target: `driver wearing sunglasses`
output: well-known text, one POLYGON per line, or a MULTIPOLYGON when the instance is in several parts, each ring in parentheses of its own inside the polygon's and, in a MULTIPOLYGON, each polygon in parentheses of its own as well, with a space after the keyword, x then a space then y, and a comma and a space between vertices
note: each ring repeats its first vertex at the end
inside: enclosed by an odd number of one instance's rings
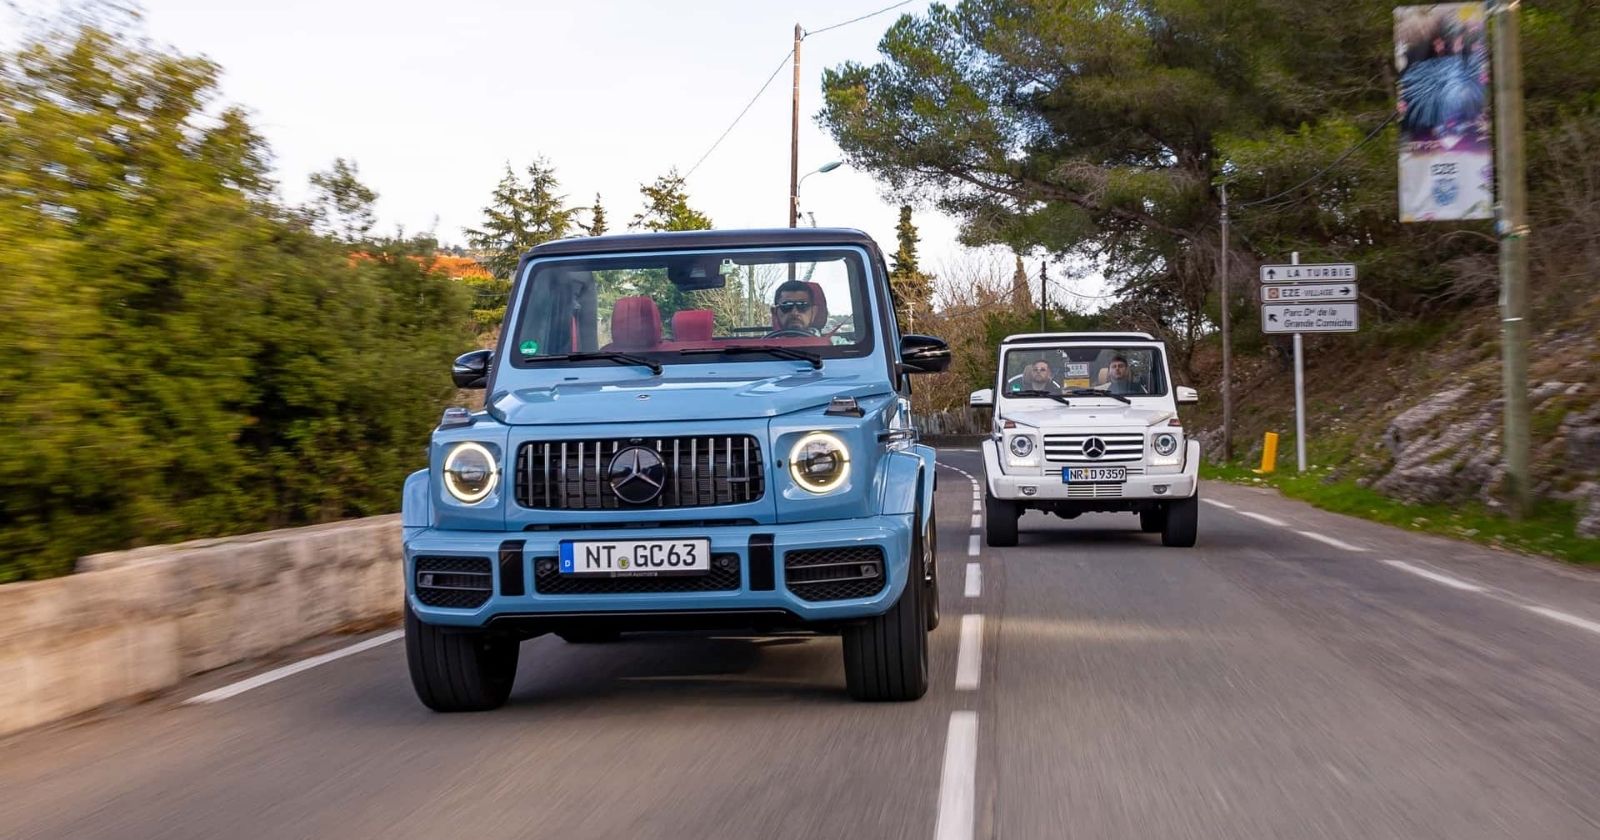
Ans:
POLYGON ((776 291, 772 313, 779 332, 795 332, 810 335, 819 335, 818 331, 812 326, 814 304, 810 287, 806 282, 791 280, 780 285, 776 291))

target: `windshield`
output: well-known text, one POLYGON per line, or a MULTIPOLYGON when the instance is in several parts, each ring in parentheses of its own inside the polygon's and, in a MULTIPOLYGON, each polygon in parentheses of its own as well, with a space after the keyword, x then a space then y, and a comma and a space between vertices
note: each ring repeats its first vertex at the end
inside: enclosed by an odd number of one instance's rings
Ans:
POLYGON ((859 252, 847 249, 792 248, 776 250, 726 250, 676 254, 626 255, 547 260, 535 263, 526 283, 512 337, 513 364, 520 367, 605 363, 595 359, 568 359, 572 353, 626 353, 662 364, 819 359, 865 356, 872 351, 872 334, 866 270, 859 252))
POLYGON ((1008 350, 1004 356, 1002 395, 1015 398, 1046 398, 1056 395, 1072 395, 1076 392, 1099 391, 1118 396, 1164 396, 1168 392, 1164 364, 1159 347, 1099 345, 1082 344, 1063 347, 1038 348, 1020 347, 1008 350))

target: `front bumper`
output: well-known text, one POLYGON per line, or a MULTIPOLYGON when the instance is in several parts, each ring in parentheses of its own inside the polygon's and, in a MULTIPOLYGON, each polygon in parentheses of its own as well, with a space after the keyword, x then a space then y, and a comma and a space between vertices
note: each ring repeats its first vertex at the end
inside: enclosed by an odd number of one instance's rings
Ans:
MULTIPOLYGON (((1130 475, 1120 486, 1117 495, 1082 495, 1082 487, 1074 494, 1073 486, 1063 482, 1058 472, 1039 475, 1014 475, 1004 473, 999 465, 997 445, 992 441, 984 441, 983 447, 988 494, 997 499, 1029 502, 1042 501, 1102 502, 1120 500, 1167 500, 1188 498, 1196 492, 1198 480, 1199 446, 1197 441, 1188 441, 1183 469, 1179 473, 1130 475), (1157 493, 1157 486, 1164 487, 1164 492, 1157 493)), ((1051 462, 1050 468, 1059 470, 1064 465, 1051 462)), ((1070 466, 1095 466, 1075 463, 1070 466)))
POLYGON ((494 622, 536 618, 540 616, 589 617, 656 615, 782 614, 800 623, 843 621, 880 615, 896 602, 907 581, 913 529, 912 514, 804 523, 646 529, 587 529, 580 531, 487 532, 425 528, 408 529, 404 545, 407 600, 412 610, 425 623, 465 627, 482 627, 494 622), (562 540, 710 538, 713 556, 738 557, 738 586, 720 591, 545 594, 536 591, 534 560, 558 555, 562 540), (884 587, 871 596, 838 600, 805 600, 789 589, 785 571, 785 553, 808 549, 844 549, 876 546, 883 551, 884 587), (493 576, 491 594, 482 605, 471 608, 432 607, 418 599, 416 558, 489 558, 493 576), (522 547, 501 557, 504 545, 521 541, 522 547), (521 574, 520 591, 515 584, 518 569, 521 574), (770 540, 770 554, 763 546, 770 540))

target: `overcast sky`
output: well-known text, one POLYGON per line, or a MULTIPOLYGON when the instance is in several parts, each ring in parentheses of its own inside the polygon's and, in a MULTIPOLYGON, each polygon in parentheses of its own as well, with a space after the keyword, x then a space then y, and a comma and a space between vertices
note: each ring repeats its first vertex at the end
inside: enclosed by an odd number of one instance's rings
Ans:
MULTIPOLYGON (((893 0, 814 0, 800 5, 766 0, 589 0, 585 2, 469 0, 143 0, 143 29, 156 43, 209 57, 223 66, 223 97, 249 108, 272 149, 285 200, 304 200, 307 176, 341 156, 356 161, 362 179, 380 194, 377 210, 383 230, 432 231, 446 244, 464 244, 462 229, 475 224, 507 161, 519 169, 541 154, 554 165, 570 204, 587 206, 599 192, 615 231, 640 210, 638 187, 676 166, 686 173, 738 114, 791 47, 795 22, 812 32, 881 9, 893 0)), ((733 130, 689 180, 690 201, 721 227, 783 226, 787 221, 791 72, 787 65, 733 130)), ((823 71, 849 60, 876 62, 878 40, 899 14, 923 12, 928 0, 915 0, 902 8, 807 38, 802 45, 800 164, 802 174, 841 157, 831 138, 816 125, 823 71)), ((845 167, 805 180, 801 208, 821 225, 862 228, 892 252, 897 209, 867 174, 845 167)), ((932 271, 961 256, 954 221, 919 207, 922 263, 932 271)), ((52 5, 46 0, 20 3, 35 13, 52 5)))

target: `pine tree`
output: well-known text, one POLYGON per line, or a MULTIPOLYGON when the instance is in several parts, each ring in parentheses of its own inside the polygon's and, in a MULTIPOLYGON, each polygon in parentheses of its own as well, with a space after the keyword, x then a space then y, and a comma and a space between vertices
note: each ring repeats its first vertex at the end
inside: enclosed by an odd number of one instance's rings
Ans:
POLYGON ((646 200, 645 210, 634 217, 629 228, 653 231, 682 231, 710 229, 714 225, 709 217, 689 206, 684 177, 673 168, 668 174, 658 177, 653 184, 641 185, 640 190, 646 200))
POLYGON ((896 228, 898 246, 890 273, 891 287, 899 314, 910 324, 914 324, 916 312, 928 312, 931 306, 932 281, 930 277, 919 270, 917 265, 916 246, 919 239, 916 228, 912 221, 912 208, 907 205, 900 208, 900 218, 896 228))
POLYGON ((321 232, 349 243, 353 243, 367 238, 376 221, 373 205, 378 194, 359 180, 357 165, 341 157, 335 159, 329 170, 312 174, 309 179, 313 189, 313 198, 307 212, 314 227, 321 232))
POLYGON ((508 163, 501 181, 492 193, 490 206, 485 207, 483 227, 464 231, 469 244, 483 255, 480 260, 498 279, 509 280, 521 256, 535 245, 567 235, 574 223, 575 209, 564 206, 565 196, 558 194, 559 184, 553 167, 543 157, 528 165, 525 181, 521 180, 508 163))
POLYGON ((1013 307, 1020 309, 1031 309, 1033 305, 1029 283, 1029 279, 1021 255, 1017 254, 1015 258, 1015 270, 1012 281, 1011 300, 1013 307))
POLYGON ((594 204, 590 209, 591 213, 591 223, 586 229, 589 236, 600 236, 605 234, 608 229, 605 211, 601 202, 601 197, 597 192, 594 204))

